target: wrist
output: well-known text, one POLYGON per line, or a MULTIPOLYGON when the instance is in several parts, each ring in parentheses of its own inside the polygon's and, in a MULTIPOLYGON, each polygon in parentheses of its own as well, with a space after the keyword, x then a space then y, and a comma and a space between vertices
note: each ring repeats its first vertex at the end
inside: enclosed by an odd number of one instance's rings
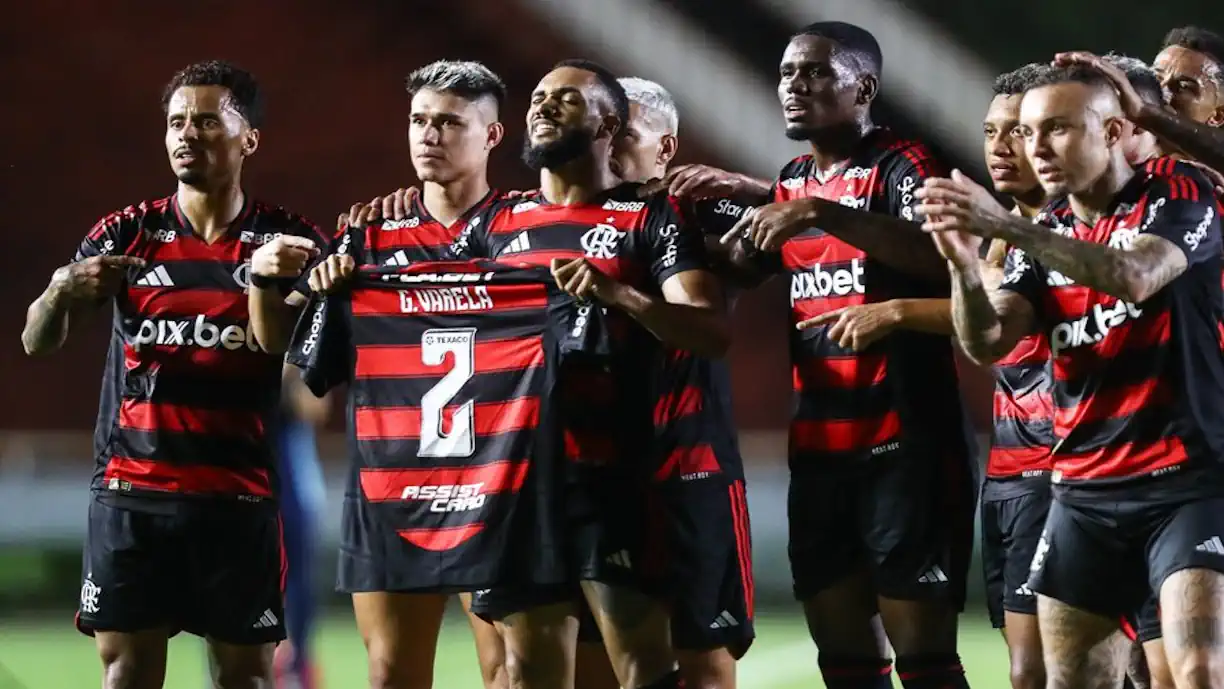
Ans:
POLYGON ((980 267, 975 260, 972 264, 962 264, 957 261, 949 260, 948 265, 949 270, 952 277, 959 280, 965 285, 969 287, 974 287, 981 286, 982 282, 980 267))
POLYGON ((264 290, 275 288, 277 285, 278 279, 257 273, 252 270, 249 279, 250 285, 253 289, 264 290))

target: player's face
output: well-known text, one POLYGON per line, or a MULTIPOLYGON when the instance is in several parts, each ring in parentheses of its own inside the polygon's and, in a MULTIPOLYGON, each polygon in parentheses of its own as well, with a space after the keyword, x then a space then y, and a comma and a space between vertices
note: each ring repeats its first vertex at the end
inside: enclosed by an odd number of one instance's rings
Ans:
POLYGON ((1105 120, 1092 105, 1098 99, 1091 88, 1079 83, 1066 83, 1042 87, 1028 91, 1023 98, 1020 114, 1020 132, 1024 136, 1026 153, 1043 188, 1049 197, 1085 191, 1107 171, 1112 153, 1105 120))
POLYGON ((210 189, 226 184, 238 175, 244 158, 254 152, 258 142, 258 131, 250 129, 245 119, 234 107, 230 90, 220 86, 191 86, 179 88, 171 97, 167 107, 166 149, 174 172, 180 182, 192 186, 210 189))
POLYGON ((523 156, 528 165, 536 169, 556 167, 590 153, 596 140, 606 137, 610 140, 617 126, 614 116, 610 123, 604 114, 611 110, 610 104, 601 101, 606 99, 595 75, 585 70, 569 67, 562 67, 552 71, 541 80, 532 94, 526 121, 527 129, 523 156))
POLYGON ((839 55, 834 43, 825 38, 810 36, 797 36, 789 43, 784 53, 779 69, 778 95, 782 105, 787 137, 797 140, 809 139, 811 133, 855 120, 861 83, 851 61, 839 55))
POLYGON ((1224 97, 1219 84, 1221 66, 1215 63, 1202 53, 1177 46, 1170 46, 1159 53, 1154 62, 1153 66, 1163 85, 1170 95, 1170 104, 1178 114, 1195 121, 1216 126, 1224 126, 1224 97))
POLYGON ((996 191, 1014 196, 1027 193, 1040 185, 1025 153, 1024 141, 1018 132, 1022 95, 996 95, 990 105, 983 121, 984 147, 985 160, 996 191))
POLYGON ((674 152, 674 137, 662 130, 646 110, 637 103, 630 102, 630 123, 623 133, 614 140, 612 165, 615 173, 623 180, 629 182, 643 182, 656 177, 661 177, 666 171, 667 164, 671 157, 670 151, 674 152), (668 136, 672 138, 671 144, 667 140, 668 136))
POLYGON ((467 99, 453 93, 426 89, 418 92, 412 98, 409 132, 409 145, 415 171, 421 181, 445 184, 460 178, 484 173, 490 152, 501 139, 501 125, 496 122, 496 106, 492 98, 467 99))

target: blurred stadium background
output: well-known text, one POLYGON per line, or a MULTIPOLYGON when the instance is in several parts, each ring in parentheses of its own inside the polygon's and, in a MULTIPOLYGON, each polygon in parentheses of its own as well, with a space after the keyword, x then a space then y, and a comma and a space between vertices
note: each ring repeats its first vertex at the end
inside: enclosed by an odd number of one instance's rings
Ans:
MULTIPOLYGON (((511 89, 507 140, 494 155, 489 179, 502 188, 533 188, 536 183, 517 159, 528 92, 555 60, 577 56, 595 58, 620 73, 658 80, 672 90, 682 111, 680 162, 704 162, 770 177, 802 148, 783 138, 775 92, 777 62, 789 32, 810 21, 841 18, 875 31, 885 50, 884 87, 876 118, 933 144, 951 163, 981 173, 980 122, 993 74, 1065 49, 1114 50, 1151 60, 1165 30, 1186 23, 1224 29, 1219 0, 1181 0, 1173 5, 1135 0, 1030 0, 1022 6, 953 0, 451 0, 444 2, 298 0, 226 1, 181 4, 52 0, 7 7, 0 28, 0 78, 7 105, 0 109, 0 202, 6 221, 0 364, 0 688, 53 689, 97 686, 98 667, 91 643, 72 630, 91 460, 90 439, 108 328, 102 321, 80 328, 64 351, 45 359, 26 359, 17 341, 24 310, 98 217, 115 208, 173 190, 162 147, 161 87, 174 71, 194 60, 223 57, 254 71, 266 88, 269 115, 259 153, 248 166, 247 187, 256 195, 305 213, 325 226, 347 205, 413 182, 405 138, 407 103, 401 79, 412 68, 439 58, 479 59, 501 74, 511 89)), ((785 540, 785 437, 789 382, 784 335, 785 285, 772 284, 744 298, 735 315, 738 337, 733 351, 738 419, 748 466, 760 614, 760 639, 741 667, 742 687, 760 689, 819 686, 814 651, 789 603, 785 540)), ((985 624, 979 572, 975 568, 962 648, 971 681, 979 689, 1009 686, 1002 642, 985 624)), ((345 599, 325 591, 333 611, 319 642, 328 687, 364 686, 364 657, 345 599)), ((438 687, 479 687, 467 628, 454 619, 439 655, 438 687)), ((187 638, 173 643, 169 689, 204 687, 200 644, 187 638)), ((331 485, 327 540, 336 541, 343 457, 342 428, 336 424, 321 444, 331 485)), ((967 366, 964 384, 978 428, 989 414, 989 381, 967 366)), ((333 556, 317 564, 331 572, 333 556)))

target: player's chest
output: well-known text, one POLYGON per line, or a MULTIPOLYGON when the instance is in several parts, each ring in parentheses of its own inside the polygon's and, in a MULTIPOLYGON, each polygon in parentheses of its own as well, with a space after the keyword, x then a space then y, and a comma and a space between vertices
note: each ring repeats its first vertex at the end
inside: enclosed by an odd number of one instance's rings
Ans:
POLYGON ((509 222, 501 226, 494 226, 489 235, 490 256, 498 260, 534 266, 548 266, 553 259, 585 259, 597 268, 617 280, 626 281, 636 280, 646 273, 647 269, 636 216, 628 213, 605 213, 578 221, 567 219, 543 217, 529 224, 509 222))
MULTIPOLYGON (((882 186, 879 176, 878 168, 867 166, 849 166, 822 178, 811 173, 801 176, 780 180, 775 193, 775 201, 780 202, 808 198, 816 198, 834 202, 846 207, 869 211, 876 210, 882 186)), ((825 234, 817 225, 804 231, 800 236, 822 236, 825 234)))
POLYGON ((247 315, 247 293, 250 283, 251 257, 258 248, 282 233, 278 232, 259 233, 243 230, 208 243, 194 236, 168 230, 148 234, 130 253, 145 260, 145 266, 130 271, 118 304, 125 314, 149 317, 188 316, 220 317, 245 319, 247 315))
POLYGON ((363 262, 372 265, 405 266, 418 262, 445 260, 450 256, 449 247, 459 232, 435 221, 423 221, 418 216, 399 221, 389 221, 381 226, 368 228, 365 233, 363 262))

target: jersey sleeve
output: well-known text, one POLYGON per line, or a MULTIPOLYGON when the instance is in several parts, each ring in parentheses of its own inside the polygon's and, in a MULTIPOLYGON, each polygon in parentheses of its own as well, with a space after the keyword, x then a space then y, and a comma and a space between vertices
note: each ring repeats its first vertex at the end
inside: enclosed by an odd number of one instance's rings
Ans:
POLYGON ((688 271, 708 269, 709 265, 706 254, 704 239, 700 230, 684 217, 676 200, 661 191, 652 198, 642 229, 652 277, 659 286, 674 275, 688 271))
POLYGON ((1202 175, 1188 171, 1184 174, 1153 178, 1152 188, 1148 191, 1148 204, 1139 233, 1155 235, 1173 243, 1185 254, 1188 264, 1192 265, 1220 256, 1222 245, 1219 213, 1212 185, 1202 175))
POLYGON ((322 397, 331 389, 347 381, 351 369, 349 356, 351 351, 347 323, 343 311, 343 305, 339 301, 342 297, 313 294, 294 330, 286 356, 286 362, 301 369, 302 380, 316 397, 322 397))
POLYGON ((78 262, 91 257, 120 254, 127 250, 129 241, 125 241, 125 238, 132 236, 134 231, 138 229, 138 222, 132 208, 121 212, 112 213, 97 221, 81 242, 73 258, 73 262, 78 262))
POLYGON ((728 232, 744 215, 747 210, 755 206, 734 198, 721 197, 696 200, 691 207, 691 212, 688 216, 692 224, 706 236, 720 238, 728 232))
POLYGON ((882 193, 885 201, 885 209, 888 214, 910 221, 920 222, 921 218, 915 210, 920 203, 915 192, 922 186, 926 179, 946 176, 947 170, 924 146, 914 144, 900 148, 891 154, 888 161, 883 164, 881 172, 882 193))
POLYGON ((1025 298, 1031 305, 1040 320, 1043 306, 1043 295, 1047 282, 1045 270, 1021 249, 1009 246, 1004 265, 1004 273, 999 289, 1017 294, 1025 298))

